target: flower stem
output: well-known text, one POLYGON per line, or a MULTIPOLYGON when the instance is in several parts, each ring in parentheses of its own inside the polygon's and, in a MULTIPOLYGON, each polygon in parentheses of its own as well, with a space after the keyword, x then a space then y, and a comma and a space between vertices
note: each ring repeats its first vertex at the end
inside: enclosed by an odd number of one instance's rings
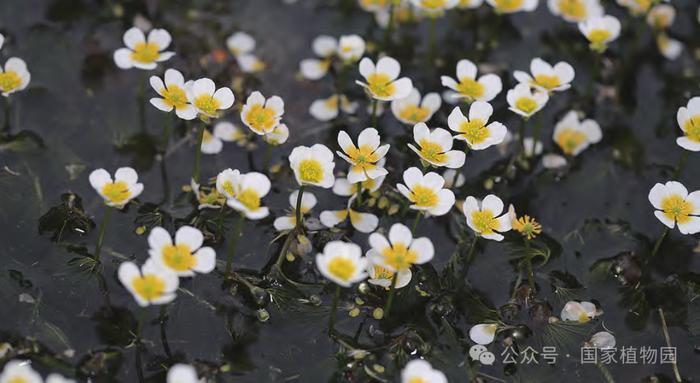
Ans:
POLYGON ((331 336, 334 331, 334 327, 336 318, 336 314, 339 300, 341 291, 341 286, 336 284, 336 287, 332 303, 331 310, 329 316, 328 335, 331 336))
POLYGON ((533 267, 532 262, 532 258, 530 254, 530 240, 526 238, 524 239, 526 250, 526 263, 528 275, 528 282, 530 290, 529 296, 535 292, 535 283, 533 267))
POLYGON ((263 171, 265 174, 269 174, 270 162, 272 151, 272 145, 268 144, 267 143, 265 150, 263 161, 263 171))
POLYGON ((295 230, 298 231, 302 226, 302 217, 303 219, 302 210, 302 198, 304 191, 305 185, 301 185, 299 189, 296 203, 295 212, 295 230))
POLYGON ((422 214, 420 211, 418 211, 414 220, 413 225, 412 223, 411 233, 414 234, 416 230, 422 214))
POLYGON ((430 20, 429 35, 427 57, 426 62, 427 64, 427 68, 431 71, 427 73, 433 73, 434 69, 435 45, 435 38, 437 19, 436 15, 429 18, 430 20))
POLYGON ((9 134, 10 133, 11 125, 11 111, 12 113, 11 102, 10 97, 4 97, 4 102, 5 106, 4 107, 5 117, 3 130, 5 134, 9 134))
MULTIPOLYGON (((663 309, 659 306, 657 310, 658 311, 661 323, 663 332, 667 347, 671 348, 672 346, 670 336, 667 325, 663 309)), ((672 360, 672 365, 674 373, 675 381, 679 383, 683 381, 682 380, 678 367, 676 360, 672 360)))
POLYGON ((664 240, 670 230, 668 227, 665 227, 663 232, 656 242, 651 253, 651 254, 650 258, 654 258, 658 251, 659 251, 660 247, 664 240))
POLYGON ((596 365, 601 372, 604 378, 606 383, 615 383, 614 379, 608 368, 599 362, 597 362, 596 365))
POLYGON ((93 258, 97 264, 100 260, 100 255, 103 244, 104 237, 109 220, 112 213, 113 209, 112 207, 107 207, 105 211, 100 225, 96 246, 93 258))
POLYGON ((135 357, 136 370, 139 383, 143 383, 144 381, 142 361, 142 332, 143 324, 144 320, 145 310, 140 310, 140 312, 135 333, 135 347, 136 354, 135 357))
POLYGON ((476 235, 470 247, 465 261, 466 261, 465 269, 468 269, 472 263, 475 253, 476 245, 479 237, 480 236, 476 235))
POLYGON ((232 232, 229 241, 230 241, 227 250, 227 257, 224 274, 225 278, 231 277, 230 273, 231 273, 232 262, 235 252, 236 245, 240 235, 245 216, 242 212, 240 215, 232 232))
POLYGON ((372 127, 376 129, 377 127, 377 115, 378 101, 377 99, 373 99, 372 102, 372 110, 371 115, 372 127))
POLYGON ((362 205, 362 190, 363 192, 362 182, 358 182, 357 185, 357 205, 358 207, 362 205))
POLYGON ((396 270, 393 275, 390 288, 388 297, 383 310, 384 318, 388 318, 389 316, 396 290, 396 285, 399 271, 397 270, 396 270))
POLYGON ((138 97, 137 101, 138 101, 139 122, 141 130, 144 132, 146 131, 145 106, 145 94, 146 84, 148 80, 148 71, 143 71, 141 78, 139 89, 138 97))
POLYGON ((197 138, 195 152, 195 158, 193 174, 192 179, 196 182, 194 183, 200 184, 200 171, 201 151, 201 147, 203 139, 204 131, 205 127, 203 123, 199 125, 197 132, 197 138))
POLYGON ((164 305, 161 305, 159 318, 161 342, 165 353, 169 360, 173 360, 173 356, 167 339, 166 329, 166 325, 169 318, 168 311, 168 304, 164 305))

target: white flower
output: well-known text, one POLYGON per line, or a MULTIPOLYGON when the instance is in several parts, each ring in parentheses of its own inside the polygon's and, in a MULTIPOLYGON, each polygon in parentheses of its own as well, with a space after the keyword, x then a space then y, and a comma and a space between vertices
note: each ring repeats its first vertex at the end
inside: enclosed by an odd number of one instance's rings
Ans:
POLYGON ((444 187, 448 189, 458 188, 464 185, 466 180, 465 176, 460 172, 454 169, 446 169, 442 175, 445 181, 444 187))
POLYGON ((159 76, 151 76, 149 80, 152 87, 162 98, 151 98, 150 102, 153 106, 162 111, 169 112, 174 109, 178 117, 185 120, 191 120, 197 117, 197 110, 188 102, 188 98, 186 92, 186 87, 183 75, 178 71, 174 69, 167 69, 164 76, 164 82, 159 76))
POLYGON ((267 64, 257 56, 249 53, 236 56, 236 61, 238 65, 242 72, 247 73, 255 73, 259 72, 263 70, 267 67, 267 64))
POLYGON ((273 145, 280 145, 284 143, 288 140, 289 136, 289 130, 286 124, 280 123, 270 132, 269 132, 262 137, 268 144, 273 145))
POLYGON ((492 343, 495 338, 496 333, 498 329, 498 325, 494 323, 487 324, 478 324, 472 327, 469 332, 469 336, 471 340, 477 344, 486 345, 492 343))
POLYGON ((531 75, 523 71, 515 71, 514 76, 519 83, 524 83, 543 91, 549 92, 558 91, 562 91, 570 88, 571 81, 573 81, 575 74, 573 67, 569 64, 565 62, 559 62, 553 66, 540 58, 534 58, 530 65, 531 75))
POLYGON ((201 145, 201 152, 204 154, 217 154, 221 152, 223 148, 223 140, 215 135, 212 135, 207 128, 203 128, 203 133, 201 145))
POLYGON ((182 226, 176 231, 174 244, 169 232, 161 227, 154 227, 148 236, 149 252, 150 257, 159 264, 171 270, 181 277, 193 276, 195 272, 206 274, 210 272, 215 268, 216 258, 216 252, 210 247, 202 247, 204 237, 200 230, 190 226, 182 226))
POLYGON ((520 83, 507 92, 507 100, 510 110, 526 118, 530 117, 543 108, 547 102, 549 98, 546 92, 536 91, 533 94, 531 87, 527 84, 520 83))
POLYGON ((122 69, 129 69, 133 67, 146 70, 151 70, 156 68, 158 62, 162 62, 171 58, 174 54, 174 52, 163 51, 170 45, 172 39, 169 33, 163 29, 153 29, 149 32, 147 40, 143 31, 133 26, 123 34, 123 41, 126 47, 115 50, 114 57, 115 64, 122 69))
POLYGON ((235 99, 233 93, 229 87, 222 87, 217 90, 215 83, 210 79, 204 77, 193 82, 187 88, 188 101, 196 108, 198 113, 204 116, 214 118, 218 117, 218 111, 230 108, 233 104, 235 99))
POLYGON ((269 214, 269 209, 261 204, 261 199, 269 193, 271 186, 269 179, 263 173, 251 172, 242 175, 238 170, 227 169, 217 174, 216 186, 218 191, 226 197, 228 206, 244 214, 248 219, 257 220, 267 217, 269 214))
POLYGON ((548 0, 548 7, 551 13, 564 19, 569 22, 582 22, 589 18, 602 16, 604 14, 604 10, 599 0, 548 0))
POLYGON ((590 144, 599 142, 602 138, 602 132, 597 122, 591 119, 580 121, 576 111, 570 111, 565 115, 563 119, 556 124, 553 134, 553 139, 560 148, 564 154, 575 156, 588 147, 590 144))
MULTIPOLYGON (((334 194, 349 197, 356 193, 358 188, 356 183, 350 183, 347 178, 336 178, 332 190, 334 194)), ((362 190, 366 190, 372 193, 376 191, 380 188, 386 177, 387 176, 382 176, 375 179, 368 179, 361 182, 362 190)), ((387 159, 383 158, 377 163, 377 167, 383 167, 387 159)))
POLYGON ((466 156, 464 152, 457 150, 451 150, 453 145, 453 137, 447 130, 440 128, 436 128, 431 132, 425 123, 417 123, 413 129, 413 137, 415 142, 419 148, 409 143, 408 147, 420 156, 420 158, 430 164, 437 167, 459 168, 463 166, 465 162, 466 156))
POLYGON ((459 107, 455 107, 448 117, 448 125, 451 130, 458 133, 454 139, 465 141, 472 150, 482 150, 494 145, 500 144, 504 139, 508 131, 506 127, 499 122, 487 123, 493 112, 493 108, 489 103, 481 101, 476 101, 470 105, 469 114, 469 118, 463 115, 459 107))
POLYGON ((360 59, 364 54, 366 45, 364 39, 358 35, 351 35, 341 36, 338 43, 337 54, 343 61, 348 62, 354 62, 360 59))
POLYGON ((383 57, 378 60, 376 66, 371 59, 364 57, 359 64, 359 71, 366 81, 366 82, 355 81, 365 89, 369 96, 376 100, 386 101, 390 101, 407 97, 413 87, 412 81, 408 77, 398 78, 401 68, 398 61, 390 57, 383 57))
POLYGON ((502 91, 502 83, 500 77, 494 74, 487 74, 482 76, 477 79, 477 66, 469 60, 464 59, 457 62, 456 73, 456 80, 448 76, 441 76, 441 84, 456 92, 455 97, 464 98, 470 101, 478 100, 483 101, 491 101, 502 91))
POLYGON ((657 209, 654 213, 657 218, 666 226, 673 229, 677 222, 679 231, 683 234, 694 234, 700 232, 700 191, 688 192, 685 186, 678 182, 674 181, 670 181, 665 184, 657 183, 650 191, 648 198, 652 205, 657 209))
POLYGON ((424 11, 430 15, 438 14, 447 10, 453 8, 459 4, 459 0, 411 0, 411 3, 417 8, 424 11))
POLYGON ((655 29, 659 30, 667 28, 671 26, 675 20, 676 14, 675 8, 669 4, 659 4, 652 7, 648 13, 646 20, 649 25, 655 29))
POLYGON ((76 383, 76 381, 71 379, 66 378, 61 375, 56 373, 51 373, 53 374, 48 375, 46 381, 45 379, 45 383, 76 383))
POLYGON ((338 95, 333 95, 324 99, 318 99, 313 101, 309 108, 309 113, 316 119, 320 121, 329 121, 336 118, 339 114, 339 107, 345 113, 350 114, 354 114, 359 105, 357 102, 352 102, 344 95, 340 95, 340 104, 338 101, 338 95))
POLYGON ((438 93, 428 93, 421 100, 421 95, 417 89, 413 88, 407 97, 391 101, 391 109, 394 116, 403 123, 411 125, 422 122, 426 122, 431 119, 434 113, 440 108, 442 100, 438 93))
POLYGON ((338 48, 338 41, 333 37, 324 35, 320 35, 312 42, 312 48, 314 52, 320 59, 313 58, 305 59, 300 62, 300 71, 303 77, 310 80, 317 80, 325 76, 330 68, 332 56, 335 54, 338 48))
POLYGON ((316 144, 311 147, 302 146, 298 146, 293 149, 289 157, 290 165, 295 175, 295 177, 299 185, 313 185, 328 188, 332 187, 334 183, 333 168, 334 170, 333 153, 324 145, 320 144, 316 144))
POLYGON ((379 233, 374 233, 369 236, 369 242, 372 249, 368 253, 369 258, 393 272, 408 269, 415 264, 423 264, 428 262, 434 257, 434 247, 430 239, 426 237, 414 238, 409 228, 402 224, 396 223, 390 228, 388 238, 379 233))
POLYGON ((589 40, 591 49, 598 52, 604 52, 607 48, 607 44, 615 39, 620 35, 621 25, 618 19, 612 16, 606 15, 590 18, 578 24, 579 29, 584 36, 589 40))
POLYGON ((138 183, 138 176, 135 170, 129 167, 118 168, 113 179, 105 169, 99 169, 95 170, 90 174, 89 179, 91 185, 104 200, 107 205, 121 209, 130 201, 140 195, 143 190, 143 184, 138 183))
POLYGON ((255 48, 256 44, 255 39, 250 35, 244 32, 236 32, 227 38, 226 43, 227 47, 233 56, 240 56, 246 54, 252 53, 255 48))
POLYGON ((119 280, 134 297, 138 304, 143 307, 150 305, 155 305, 166 304, 174 300, 176 296, 176 291, 179 285, 179 279, 176 273, 154 261, 153 259, 148 259, 139 271, 138 266, 131 262, 124 262, 119 266, 118 273, 119 280))
POLYGON ((435 383, 448 383, 446 376, 440 371, 432 368, 429 362, 421 359, 415 359, 408 362, 401 373, 401 383, 412 383, 416 382, 435 383))
MULTIPOLYGON (((289 195, 289 203, 292 209, 288 215, 276 218, 273 225, 277 231, 284 231, 293 229, 296 225, 296 205, 299 191, 297 189, 289 195)), ((300 209, 302 217, 305 215, 309 214, 312 209, 317 203, 316 197, 311 192, 303 192, 300 209)))
POLYGON ((342 210, 329 210, 321 212, 319 219, 323 225, 330 228, 336 226, 349 218, 351 225, 360 232, 365 233, 371 233, 377 228, 379 219, 376 215, 369 213, 363 213, 352 209, 352 205, 355 199, 355 195, 348 200, 347 208, 342 210))
POLYGON ((463 205, 463 212, 466 218, 468 226, 479 236, 490 240, 501 241, 504 237, 500 234, 511 230, 511 221, 509 215, 503 212, 504 205, 501 199, 492 194, 487 196, 479 203, 475 197, 471 196, 467 197, 463 205))
POLYGON ((316 263, 317 267, 323 276, 335 283, 344 287, 349 287, 354 283, 364 280, 367 276, 366 268, 367 264, 366 258, 362 257, 361 249, 357 244, 338 241, 331 241, 325 245, 323 252, 316 255, 316 263))
POLYGON ((284 101, 278 96, 273 96, 267 99, 259 92, 255 91, 247 98, 246 102, 241 111, 241 119, 245 125, 249 127, 256 135, 264 135, 273 131, 276 126, 280 124, 281 118, 284 113, 284 101))
POLYGON ((493 7, 496 13, 502 14, 513 13, 521 11, 525 11, 530 12, 535 10, 538 6, 539 0, 485 0, 489 5, 493 7))
POLYGON ((452 207, 455 201, 455 197, 452 191, 443 188, 445 181, 438 173, 430 172, 424 175, 418 168, 413 167, 406 170, 403 174, 403 179, 405 183, 396 185, 400 193, 406 197, 412 204, 409 208, 424 212, 432 215, 439 216, 446 214, 452 207))
POLYGON ((30 362, 28 361, 11 360, 5 365, 1 374, 0 375, 0 383, 42 383, 43 381, 42 377, 32 368, 30 362))
POLYGON ((564 306, 560 315, 561 319, 565 321, 573 321, 581 323, 585 323, 592 319, 598 315, 598 311, 594 303, 588 302, 583 302, 569 301, 564 306))
MULTIPOLYGON (((367 259, 367 270, 369 277, 368 282, 371 284, 382 287, 388 290, 391 286, 394 274, 394 272, 388 269, 372 258, 368 256, 367 259)), ((399 271, 395 285, 395 290, 406 286, 412 280, 412 271, 408 268, 399 271)))
POLYGON ((686 107, 680 107, 677 112, 677 121, 678 125, 685 135, 677 138, 676 143, 684 149, 696 152, 700 150, 700 97, 693 97, 688 102, 686 107))
POLYGON ((684 48, 683 43, 678 40, 674 39, 670 37, 665 33, 659 33, 656 38, 657 45, 661 53, 666 59, 670 60, 674 60, 678 58, 683 51, 684 48))
POLYGON ((6 61, 4 68, 0 67, 0 90, 3 96, 7 97, 14 92, 24 90, 30 82, 31 76, 24 61, 20 58, 12 57, 6 61))
POLYGON ((389 144, 381 145, 379 133, 375 128, 366 128, 358 135, 358 146, 355 146, 350 137, 345 131, 339 132, 337 140, 339 145, 343 152, 337 151, 337 154, 351 165, 347 178, 350 183, 355 183, 364 181, 368 179, 375 179, 384 176, 388 173, 386 169, 377 165, 377 164, 386 154, 390 146, 389 144))
POLYGON ((590 344, 599 349, 611 349, 615 348, 616 340, 614 336, 608 332, 602 331, 594 334, 589 341, 590 344))
POLYGON ((196 371, 194 367, 190 365, 177 363, 179 364, 172 365, 168 371, 167 376, 166 383, 197 383, 201 381, 198 379, 196 371))
POLYGON ((230 122, 226 121, 220 121, 215 124, 213 132, 214 137, 218 138, 223 141, 230 142, 236 142, 240 144, 244 143, 246 136, 245 132, 239 127, 230 122))

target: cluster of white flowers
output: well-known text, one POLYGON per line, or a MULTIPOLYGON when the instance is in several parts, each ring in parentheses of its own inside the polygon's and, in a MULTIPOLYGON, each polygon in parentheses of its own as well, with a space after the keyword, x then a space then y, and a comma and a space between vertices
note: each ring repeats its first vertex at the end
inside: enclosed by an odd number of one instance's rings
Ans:
MULTIPOLYGON (((31 77, 26 64, 21 58, 11 57, 5 62, 4 67, 0 65, 0 91, 4 97, 9 97, 12 93, 24 90, 29 84, 31 77)), ((5 37, 0 33, 0 51, 5 43, 5 37)))

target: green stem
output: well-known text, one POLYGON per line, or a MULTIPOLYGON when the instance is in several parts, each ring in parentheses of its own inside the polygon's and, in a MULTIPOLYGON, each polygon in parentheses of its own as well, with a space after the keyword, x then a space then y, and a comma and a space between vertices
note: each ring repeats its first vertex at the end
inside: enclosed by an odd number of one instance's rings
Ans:
POLYGON ((295 230, 298 231, 302 226, 302 221, 303 217, 302 212, 302 198, 304 191, 305 185, 301 185, 299 189, 296 203, 295 212, 295 230))
POLYGON ((145 106, 145 95, 146 83, 148 79, 148 71, 143 71, 141 78, 139 89, 137 103, 138 101, 139 122, 141 131, 146 132, 145 106))
POLYGON ((614 379, 608 368, 599 362, 596 362, 596 365, 601 372, 607 383, 615 383, 614 379))
POLYGON ((4 103, 5 105, 4 109, 5 115, 4 126, 3 131, 4 129, 4 133, 9 135, 11 128, 11 102, 10 97, 4 97, 4 103))
POLYGON ((377 99, 373 99, 372 102, 372 110, 371 115, 372 127, 376 129, 377 129, 377 115, 378 101, 377 99))
POLYGON ((654 258, 658 251, 659 251, 660 247, 670 230, 668 227, 665 227, 663 232, 660 237, 656 241, 652 251, 651 254, 650 258, 654 258))
MULTIPOLYGON (((656 310, 658 311, 666 344, 669 348, 673 347, 671 341, 670 336, 667 325, 663 309, 660 307, 656 310)), ((674 359, 672 363, 674 373, 675 381, 679 383, 683 381, 682 380, 678 367, 677 363, 674 359)))
POLYGON ((144 319, 143 318, 145 314, 145 310, 141 310, 138 320, 137 324, 136 333, 136 353, 135 358, 136 370, 139 383, 143 383, 144 381, 142 361, 142 331, 144 319))
POLYGON ((204 131, 205 127, 204 123, 201 123, 198 128, 197 133, 197 138, 195 152, 195 157, 193 174, 192 178, 196 184, 200 185, 200 173, 201 151, 201 147, 203 139, 204 131))
POLYGON ((359 208, 362 204, 362 190, 363 192, 362 182, 358 182, 357 185, 357 194, 356 192, 357 198, 357 205, 359 208))
POLYGON ((533 136, 533 140, 532 153, 529 154, 533 157, 535 157, 535 149, 537 145, 538 142, 541 142, 542 123, 543 115, 542 111, 541 110, 538 114, 534 129, 533 136))
POLYGON ((534 294, 535 290, 535 283, 533 267, 532 262, 532 258, 530 254, 530 240, 525 237, 526 255, 526 263, 528 275, 528 282, 530 289, 530 295, 534 294))
POLYGON ((429 38, 428 43, 427 59, 426 60, 429 71, 428 73, 434 73, 435 41, 435 36, 437 20, 437 16, 430 16, 429 38))
POLYGON ((334 327, 336 319, 336 314, 339 300, 341 291, 341 285, 336 285, 336 287, 333 299, 330 313, 329 317, 328 334, 330 337, 334 331, 334 327))
POLYGON ((523 154, 527 153, 526 152, 525 145, 525 135, 526 119, 524 118, 523 117, 522 122, 519 126, 519 130, 520 148, 523 154))
POLYGON ((383 45, 383 50, 386 52, 390 43, 395 21, 394 8, 394 3, 392 2, 389 8, 389 19, 387 27, 384 34, 383 45))
POLYGON ((267 143, 264 155, 263 164, 263 172, 267 174, 269 173, 271 155, 272 151, 272 145, 268 144, 267 143))
POLYGON ((165 304, 166 305, 161 305, 160 310, 159 320, 160 328, 160 336, 162 345, 165 353, 169 360, 173 360, 173 356, 167 339, 166 329, 166 325, 169 318, 167 310, 169 305, 165 304))
POLYGON ((475 253, 476 245, 479 237, 480 236, 476 235, 469 249, 468 253, 466 257, 466 269, 468 269, 472 263, 475 253))
POLYGON ((100 255, 103 244, 104 237, 109 220, 113 210, 115 210, 111 207, 107 207, 104 213, 100 226, 95 251, 93 257, 96 263, 100 263, 100 255))
POLYGON ((396 285, 399 271, 397 269, 393 274, 393 275, 390 288, 388 297, 384 307, 383 312, 384 318, 388 318, 389 316, 396 290, 396 285))
POLYGON ((246 216, 241 212, 239 217, 229 239, 229 244, 227 250, 227 257, 225 269, 224 274, 225 278, 229 278, 231 272, 232 262, 234 255, 237 242, 240 236, 241 230, 246 216))
POLYGON ((411 233, 414 234, 416 230, 422 214, 420 211, 419 212, 418 210, 411 229, 411 233))

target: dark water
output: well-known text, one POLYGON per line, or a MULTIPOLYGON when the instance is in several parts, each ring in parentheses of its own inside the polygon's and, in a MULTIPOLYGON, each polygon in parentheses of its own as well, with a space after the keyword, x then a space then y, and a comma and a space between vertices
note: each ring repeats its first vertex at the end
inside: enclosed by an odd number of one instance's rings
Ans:
MULTIPOLYGON (((99 382, 137 382, 134 331, 138 317, 144 318, 142 362, 146 381, 163 381, 166 369, 174 360, 194 364, 202 374, 221 382, 366 382, 375 363, 386 368, 372 375, 393 382, 406 359, 422 355, 455 382, 467 381, 468 329, 487 318, 530 327, 533 335, 517 341, 520 347, 547 345, 541 318, 558 314, 567 299, 595 300, 604 311, 603 317, 559 340, 572 348, 569 357, 562 347, 556 366, 534 365, 476 367, 485 381, 552 382, 604 381, 597 367, 578 363, 579 344, 604 327, 615 334, 618 347, 665 346, 657 309, 663 307, 683 378, 697 381, 700 325, 698 238, 672 231, 651 263, 642 265, 663 229, 646 197, 652 185, 669 179, 683 151, 677 144, 676 109, 698 92, 700 67, 694 55, 700 44, 696 1, 674 1, 679 15, 670 33, 686 44, 686 52, 673 63, 660 57, 647 24, 606 1, 606 9, 623 20, 623 34, 606 54, 596 92, 606 90, 614 96, 592 99, 586 90, 595 60, 575 27, 551 16, 543 3, 535 13, 497 18, 485 5, 476 12, 454 12, 438 21, 435 65, 424 65, 429 22, 400 26, 389 49, 422 92, 440 91, 439 74, 452 74, 460 57, 494 65, 504 81, 504 90, 494 102, 495 116, 513 131, 519 121, 505 104, 505 91, 514 84, 510 72, 527 69, 531 57, 572 63, 577 73, 572 89, 551 99, 541 115, 546 152, 557 151, 550 138, 554 123, 570 108, 580 108, 602 125, 604 139, 578 156, 564 172, 551 172, 532 162, 531 168, 495 183, 492 192, 544 224, 541 239, 552 251, 548 264, 536 268, 538 292, 532 300, 507 307, 518 274, 511 260, 523 241, 515 235, 500 243, 482 241, 465 280, 440 277, 461 238, 471 243, 460 212, 420 223, 417 234, 431 237, 436 246, 436 257, 399 296, 390 321, 373 320, 371 310, 384 304, 382 290, 366 297, 355 289, 344 292, 339 319, 340 342, 327 337, 327 316, 333 289, 314 271, 313 255, 328 238, 346 236, 367 249, 366 235, 342 231, 311 233, 316 250, 283 266, 289 278, 311 284, 295 287, 269 271, 283 242, 272 229, 272 218, 256 223, 248 221, 235 260, 239 281, 223 288, 219 272, 183 281, 165 328, 174 359, 168 360, 161 345, 158 307, 141 310, 116 278, 116 268, 125 258, 143 262, 147 256, 146 236, 136 234, 136 227, 162 222, 171 229, 184 223, 204 225, 213 213, 196 218, 196 209, 180 191, 189 181, 194 152, 185 123, 175 129, 165 164, 173 202, 161 204, 159 214, 148 213, 164 199, 162 169, 155 157, 165 115, 145 104, 145 133, 140 125, 138 91, 143 78, 139 70, 117 70, 110 58, 136 13, 171 32, 177 56, 166 65, 180 69, 187 78, 213 77, 222 85, 241 75, 233 65, 205 62, 231 32, 242 30, 256 36, 258 54, 268 62, 268 70, 244 81, 244 94, 258 88, 266 95, 277 94, 284 98, 291 141, 273 151, 273 160, 286 166, 272 177, 273 191, 265 200, 276 216, 284 213, 293 183, 285 158, 294 146, 322 142, 334 149, 339 124, 355 135, 370 122, 364 113, 336 124, 316 122, 306 111, 312 100, 332 94, 332 79, 309 83, 296 77, 299 60, 313 56, 310 45, 315 35, 356 33, 379 44, 384 37, 370 16, 349 2, 301 0, 292 6, 278 1, 172 1, 2 0, 0 30, 8 39, 0 55, 24 58, 33 77, 29 88, 13 97, 12 135, 0 147, 0 220, 3 266, 0 275, 0 340, 13 346, 1 362, 14 358, 33 359, 35 368, 99 382), (93 250, 97 235, 96 227, 84 235, 70 229, 51 240, 57 218, 47 217, 40 236, 38 218, 60 203, 64 192, 80 196, 86 217, 74 212, 69 223, 100 222, 105 209, 86 179, 93 168, 113 169, 127 165, 135 166, 145 187, 139 203, 113 216, 105 238, 102 271, 109 293, 110 308, 99 290, 98 277, 79 266, 93 250), (631 282, 623 285, 611 270, 620 259, 641 263, 623 268, 631 282), (363 360, 351 357, 350 348, 369 350, 363 360), (346 315, 353 304, 362 310, 356 319, 346 315), (262 322, 260 309, 266 309, 271 317, 262 322)), ((496 148, 470 154, 463 170, 467 184, 455 192, 458 199, 490 193, 484 188, 509 160, 514 148, 503 156, 496 148)), ((404 147, 410 133, 387 112, 379 123, 383 138, 390 144, 388 189, 415 159, 404 147)), ((251 153, 227 143, 221 155, 203 157, 203 175, 211 178, 224 168, 261 169, 265 145, 251 153)), ((673 381, 671 364, 613 364, 608 366, 616 382, 673 381)), ((700 158, 692 152, 679 180, 691 190, 700 189, 700 158)), ((313 189, 320 202, 313 212, 343 207, 344 201, 327 190, 313 189)), ((379 226, 412 221, 413 215, 383 217, 379 226)), ((446 127, 448 108, 445 104, 430 125, 446 127)), ((365 106, 360 88, 348 85, 348 92, 365 106)), ((222 261, 226 243, 210 238, 222 261)), ((503 352, 504 333, 491 348, 503 352)), ((234 89, 238 101, 245 99, 241 89, 234 89)), ((238 122, 236 112, 223 118, 238 122)), ((457 254, 466 254, 466 245, 459 246, 457 254)), ((228 217, 225 226, 231 228, 235 219, 228 217)), ((337 158, 337 170, 346 168, 337 158)))

